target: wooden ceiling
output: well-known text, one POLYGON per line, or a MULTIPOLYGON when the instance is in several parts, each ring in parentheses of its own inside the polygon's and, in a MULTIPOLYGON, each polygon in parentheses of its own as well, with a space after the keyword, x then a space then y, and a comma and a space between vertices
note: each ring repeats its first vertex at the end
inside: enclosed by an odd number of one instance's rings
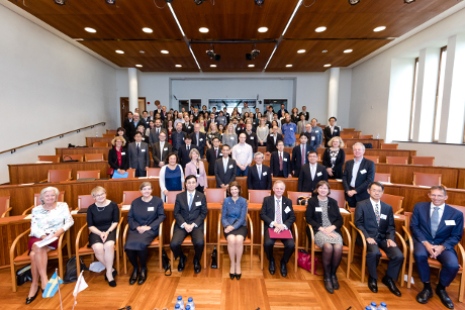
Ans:
POLYGON ((326 70, 325 63, 335 67, 347 67, 437 15, 457 4, 458 0, 418 0, 408 5, 402 0, 362 0, 356 5, 349 5, 348 0, 303 0, 284 36, 281 35, 300 0, 265 0, 262 6, 255 5, 253 0, 206 0, 202 5, 196 5, 193 0, 172 0, 172 7, 185 34, 183 38, 166 0, 116 0, 116 5, 109 5, 103 0, 67 0, 65 5, 58 5, 52 0, 9 0, 9 1, 97 53, 120 67, 133 67, 137 64, 143 65, 140 70, 146 72, 262 72, 268 62, 265 72, 320 72, 326 70), (205 51, 213 48, 222 58, 217 61, 210 59, 205 51), (245 55, 255 48, 261 52, 254 60, 247 60, 245 55), (383 32, 373 32, 374 27, 387 26, 383 32), (328 28, 319 34, 314 30, 322 25, 328 28), (153 33, 147 34, 142 31, 143 26, 153 29, 153 33), (96 28, 96 33, 85 32, 84 27, 96 28), (199 33, 199 27, 208 27, 209 33, 199 33), (268 32, 258 33, 258 27, 268 27, 268 32), (190 50, 189 45, 198 62, 200 71, 190 50), (306 53, 298 54, 298 49, 305 49, 306 53), (115 50, 123 50, 124 54, 116 54, 115 50), (351 53, 342 53, 347 49, 353 49, 351 53), (167 50, 170 54, 162 54, 160 50, 167 50), (269 60, 276 46, 274 56, 269 60))

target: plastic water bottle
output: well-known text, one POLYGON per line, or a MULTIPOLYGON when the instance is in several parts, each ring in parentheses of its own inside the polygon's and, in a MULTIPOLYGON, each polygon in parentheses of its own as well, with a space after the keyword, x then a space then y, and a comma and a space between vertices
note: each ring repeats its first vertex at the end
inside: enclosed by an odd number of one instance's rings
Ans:
POLYGON ((180 310, 180 306, 177 302, 174 308, 174 310, 180 310))
POLYGON ((370 305, 372 310, 377 310, 377 304, 375 302, 371 302, 371 304, 370 305))
POLYGON ((191 310, 190 306, 188 305, 186 305, 185 310, 191 310))
POLYGON ((179 305, 179 309, 182 310, 184 310, 184 302, 182 298, 182 296, 178 296, 177 299, 176 305, 179 305))
POLYGON ((377 310, 388 310, 387 307, 386 303, 385 302, 381 302, 380 305, 381 306, 378 306, 377 310))
POLYGON ((187 307, 190 307, 190 310, 195 310, 195 305, 192 297, 189 297, 188 300, 187 304, 186 309, 187 310, 187 307))
POLYGON ((365 307, 365 310, 372 310, 371 305, 369 305, 365 307))

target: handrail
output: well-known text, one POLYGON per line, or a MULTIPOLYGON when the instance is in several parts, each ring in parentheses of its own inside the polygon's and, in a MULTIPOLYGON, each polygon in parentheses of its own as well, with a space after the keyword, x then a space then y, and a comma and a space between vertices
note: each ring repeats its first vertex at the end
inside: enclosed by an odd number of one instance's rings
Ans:
POLYGON ((79 133, 81 130, 89 128, 93 128, 96 126, 100 125, 105 126, 107 122, 100 122, 95 124, 76 129, 69 131, 56 135, 39 140, 26 144, 13 148, 1 151, 0 150, 0 154, 6 153, 9 152, 12 154, 16 152, 16 150, 35 144, 40 145, 45 141, 53 139, 59 137, 60 139, 64 137, 67 134, 73 133, 74 132, 79 133))

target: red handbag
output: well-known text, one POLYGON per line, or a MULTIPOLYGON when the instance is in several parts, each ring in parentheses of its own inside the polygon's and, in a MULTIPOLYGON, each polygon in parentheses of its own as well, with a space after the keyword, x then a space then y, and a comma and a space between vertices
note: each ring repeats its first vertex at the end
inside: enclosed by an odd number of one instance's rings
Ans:
MULTIPOLYGON (((299 267, 304 269, 310 272, 311 270, 312 263, 314 263, 316 267, 316 266, 318 262, 317 258, 312 259, 311 255, 306 251, 301 249, 299 249, 298 254, 298 258, 297 262, 299 267)), ((316 271, 317 267, 314 272, 315 276, 317 274, 316 271)))

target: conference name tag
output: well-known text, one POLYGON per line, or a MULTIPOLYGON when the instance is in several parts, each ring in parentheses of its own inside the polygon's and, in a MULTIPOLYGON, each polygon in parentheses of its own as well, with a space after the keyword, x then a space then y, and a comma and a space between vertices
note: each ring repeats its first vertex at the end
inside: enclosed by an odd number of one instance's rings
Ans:
POLYGON ((229 169, 233 169, 233 165, 229 165, 229 169))
POLYGON ((199 201, 198 200, 195 204, 195 206, 201 206, 201 202, 199 201))
POLYGON ((266 176, 267 174, 267 172, 263 172, 263 176, 266 176))
POLYGON ((287 162, 288 161, 287 158, 282 159, 285 161, 283 162, 287 162))
POLYGON ((322 208, 320 207, 316 207, 315 210, 315 212, 322 212, 322 208))
POLYGON ((203 141, 203 138, 200 138, 199 140, 200 142, 203 141))
POLYGON ((146 150, 145 149, 141 149, 141 152, 145 152, 146 150))
POLYGON ((121 155, 126 155, 126 152, 121 152, 121 155))
POLYGON ((168 151, 168 148, 166 147, 165 146, 164 151, 168 151))
POLYGON ((367 173, 366 169, 364 169, 359 172, 362 174, 363 174, 367 173))
POLYGON ((231 141, 232 140, 236 138, 233 136, 230 137, 231 141))
POLYGON ((314 141, 316 137, 312 136, 311 139, 313 141, 314 141))
POLYGON ((154 211, 154 207, 148 207, 147 210, 148 211, 150 212, 151 210, 153 212, 154 211))
POLYGON ((292 210, 288 207, 286 207, 284 211, 286 214, 290 212, 292 210))
POLYGON ((338 130, 336 129, 334 129, 333 132, 338 132, 338 130))
POLYGON ((455 220, 445 220, 446 227, 447 226, 454 226, 456 225, 455 220))
POLYGON ((318 176, 322 176, 322 172, 318 172, 317 175, 318 176))
POLYGON ((385 214, 381 214, 380 217, 380 219, 386 220, 387 219, 387 215, 385 214))
POLYGON ((254 137, 250 137, 251 140, 254 140, 254 137))

